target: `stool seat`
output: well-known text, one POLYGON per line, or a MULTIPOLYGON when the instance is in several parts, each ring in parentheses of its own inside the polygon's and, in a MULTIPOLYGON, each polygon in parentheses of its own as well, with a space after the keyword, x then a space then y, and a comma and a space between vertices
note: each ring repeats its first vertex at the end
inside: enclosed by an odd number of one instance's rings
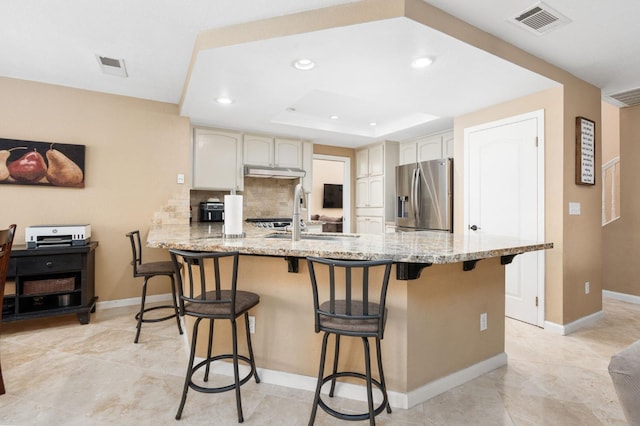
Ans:
POLYGON ((142 325, 142 323, 153 323, 168 320, 175 317, 178 327, 179 333, 183 334, 179 316, 174 276, 176 272, 172 261, 142 262, 142 249, 139 229, 125 234, 130 240, 132 255, 133 278, 143 277, 143 281, 140 310, 135 316, 137 323, 134 343, 138 343, 142 325), (146 301, 147 285, 150 279, 157 276, 166 276, 170 278, 172 303, 171 305, 165 305, 149 307, 145 306, 146 301), (171 309, 171 313, 162 317, 150 318, 145 318, 144 315, 152 310, 171 309))
POLYGON ((143 263, 137 266, 137 276, 154 275, 174 275, 174 267, 171 261, 159 261, 157 262, 151 262, 143 263))
MULTIPOLYGON (((335 333, 343 333, 347 334, 358 333, 364 333, 374 335, 379 332, 380 325, 378 319, 364 316, 364 305, 362 301, 351 301, 351 312, 347 316, 347 304, 346 300, 335 300, 334 316, 326 316, 321 314, 319 319, 321 328, 330 329, 335 333), (363 318, 356 318, 361 315, 363 318), (343 318, 337 315, 343 315, 343 318)), ((377 303, 369 302, 367 312, 378 312, 381 306, 377 303)), ((326 301, 320 305, 320 311, 330 312, 331 301, 326 301)))
MULTIPOLYGON (((231 306, 230 302, 214 304, 210 303, 205 303, 187 302, 184 309, 192 315, 205 315, 228 316, 232 314, 231 306)), ((251 292, 237 290, 235 297, 235 312, 242 312, 247 311, 258 304, 260 300, 259 295, 251 292)), ((226 299, 231 300, 232 293, 231 290, 220 290, 220 299, 226 299)), ((215 299, 216 296, 215 291, 208 291, 203 299, 208 300, 215 299)))

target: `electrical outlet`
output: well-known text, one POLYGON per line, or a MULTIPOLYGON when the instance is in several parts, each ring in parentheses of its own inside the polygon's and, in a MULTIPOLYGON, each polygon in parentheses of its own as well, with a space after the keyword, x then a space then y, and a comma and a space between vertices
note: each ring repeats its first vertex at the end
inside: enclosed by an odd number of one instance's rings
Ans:
POLYGON ((249 329, 251 334, 254 334, 255 332, 255 316, 249 316, 249 329))
POLYGON ((590 292, 590 282, 586 281, 588 282, 585 282, 585 294, 589 294, 590 292))
POLYGON ((487 313, 481 313, 480 316, 480 331, 484 331, 487 330, 487 313))
POLYGON ((177 183, 180 184, 184 184, 185 180, 185 178, 184 174, 181 174, 181 173, 177 175, 177 183))

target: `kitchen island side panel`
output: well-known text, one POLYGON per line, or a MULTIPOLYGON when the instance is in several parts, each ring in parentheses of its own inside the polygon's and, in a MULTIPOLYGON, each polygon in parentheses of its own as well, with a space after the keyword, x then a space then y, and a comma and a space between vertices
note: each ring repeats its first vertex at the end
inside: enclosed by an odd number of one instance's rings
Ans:
POLYGON ((504 336, 505 270, 498 257, 479 261, 472 271, 463 271, 462 263, 452 264, 434 265, 423 270, 419 279, 405 282, 408 290, 407 322, 408 360, 408 391, 414 390, 428 383, 504 353, 504 336), (487 330, 480 331, 480 313, 487 313, 487 330))

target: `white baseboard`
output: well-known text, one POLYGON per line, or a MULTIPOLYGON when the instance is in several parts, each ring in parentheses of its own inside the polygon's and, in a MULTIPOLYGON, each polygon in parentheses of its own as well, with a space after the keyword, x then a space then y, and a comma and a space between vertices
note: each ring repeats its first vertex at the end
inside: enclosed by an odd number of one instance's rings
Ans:
MULTIPOLYGON (((121 307, 130 306, 139 306, 141 301, 141 297, 135 297, 133 298, 121 299, 109 301, 99 302, 98 301, 96 305, 97 309, 105 309, 121 307)), ((146 302, 152 303, 159 302, 172 301, 171 293, 164 293, 166 294, 150 295, 146 297, 146 302)))
POLYGON ((608 298, 626 302, 636 304, 640 304, 640 296, 616 292, 607 290, 602 291, 603 298, 608 298))
MULTIPOLYGON (((438 379, 408 393, 388 391, 389 402, 392 407, 397 408, 408 409, 493 370, 507 364, 507 353, 500 354, 442 378, 438 379)), ((267 369, 258 368, 258 373, 262 382, 287 387, 314 392, 317 378, 313 377, 267 369)), ((366 401, 366 387, 347 383, 337 383, 334 394, 339 397, 361 401, 366 401)), ((217 363, 211 371, 221 375, 233 376, 233 369, 231 363, 217 363)), ((241 377, 249 373, 249 367, 240 364, 239 368, 241 377)), ((374 399, 378 404, 381 400, 379 393, 374 390, 374 399)), ((323 389, 323 393, 328 393, 329 386, 327 383, 323 389)), ((197 363, 203 360, 201 358, 194 361, 197 363)))
POLYGON ((604 318, 604 313, 601 309, 600 311, 579 319, 568 324, 564 325, 559 324, 548 321, 545 321, 544 326, 545 331, 548 331, 557 334, 563 335, 567 335, 580 329, 584 327, 592 324, 599 321, 604 318))

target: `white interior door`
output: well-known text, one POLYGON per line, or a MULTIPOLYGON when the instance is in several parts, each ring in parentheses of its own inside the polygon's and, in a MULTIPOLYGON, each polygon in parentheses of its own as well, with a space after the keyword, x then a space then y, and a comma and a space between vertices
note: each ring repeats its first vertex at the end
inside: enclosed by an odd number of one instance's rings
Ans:
MULTIPOLYGON (((544 239, 544 159, 543 146, 544 114, 542 110, 471 128, 465 130, 465 206, 465 228, 472 232, 490 235, 501 235, 518 237, 525 240, 536 241, 544 239)), ((542 326, 544 322, 544 252, 531 252, 516 256, 511 264, 506 266, 506 301, 505 312, 507 316, 536 325, 542 326)))

